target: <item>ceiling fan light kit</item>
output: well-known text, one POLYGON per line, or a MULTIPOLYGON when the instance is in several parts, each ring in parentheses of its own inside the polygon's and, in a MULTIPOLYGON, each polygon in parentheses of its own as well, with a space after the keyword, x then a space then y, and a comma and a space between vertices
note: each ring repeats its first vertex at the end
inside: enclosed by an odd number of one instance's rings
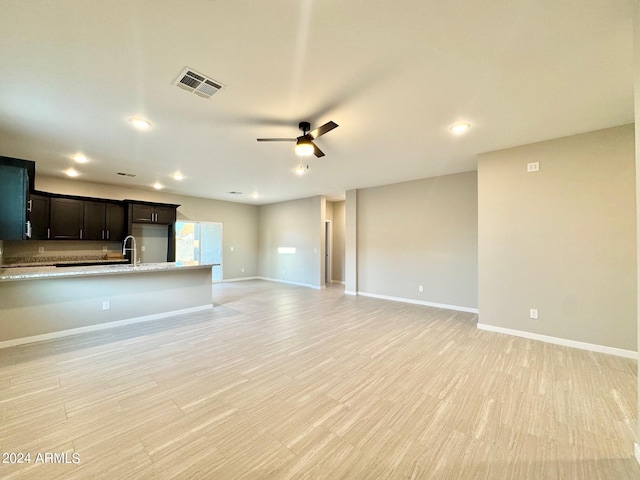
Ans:
POLYGON ((315 149, 314 150, 314 145, 310 140, 305 137, 299 137, 296 142, 295 150, 295 154, 299 156, 309 156, 313 154, 315 149))
POLYGON ((310 122, 299 122, 299 128, 304 134, 296 138, 258 138, 257 141, 262 142, 274 142, 287 141, 291 142, 295 141, 296 145, 294 150, 297 155, 302 156, 307 156, 313 154, 319 158, 325 155, 312 141, 339 126, 334 121, 330 121, 310 132, 310 122))

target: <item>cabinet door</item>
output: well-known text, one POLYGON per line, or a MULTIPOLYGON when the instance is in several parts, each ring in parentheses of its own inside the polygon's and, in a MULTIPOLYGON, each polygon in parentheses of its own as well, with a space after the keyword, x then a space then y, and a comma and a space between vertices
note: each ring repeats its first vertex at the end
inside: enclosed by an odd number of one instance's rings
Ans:
POLYGON ((0 165, 0 240, 21 240, 26 238, 26 225, 28 178, 27 169, 9 165, 0 165))
POLYGON ((50 203, 50 239, 82 239, 84 201, 80 200, 61 198, 51 198, 50 203))
POLYGON ((176 209, 171 207, 157 206, 155 208, 155 223, 164 224, 173 224, 176 219, 176 209))
POLYGON ((106 240, 105 216, 106 206, 105 202, 84 201, 84 209, 83 232, 82 238, 86 240, 106 240))
POLYGON ((124 205, 112 203, 106 203, 106 222, 107 240, 114 241, 121 241, 124 237, 124 205))
POLYGON ((30 201, 31 209, 29 213, 29 221, 31 222, 32 230, 31 240, 44 240, 48 239, 50 204, 50 197, 35 194, 31 194, 29 199, 30 201))
POLYGON ((153 206, 141 204, 132 204, 132 222, 137 223, 150 223, 154 222, 155 214, 155 209, 153 206))

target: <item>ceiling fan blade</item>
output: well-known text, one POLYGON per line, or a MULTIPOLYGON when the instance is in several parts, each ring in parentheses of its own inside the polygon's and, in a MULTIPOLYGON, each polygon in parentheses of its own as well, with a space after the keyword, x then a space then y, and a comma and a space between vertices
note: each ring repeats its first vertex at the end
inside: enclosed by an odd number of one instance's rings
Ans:
POLYGON ((319 149, 315 143, 311 142, 314 148, 314 155, 318 158, 325 156, 324 152, 323 152, 319 149))
POLYGON ((257 141, 260 142, 282 142, 286 141, 290 142, 298 140, 295 138, 258 138, 257 141))
POLYGON ((315 139, 339 126, 339 125, 332 121, 329 121, 323 125, 313 130, 307 134, 311 139, 315 139))

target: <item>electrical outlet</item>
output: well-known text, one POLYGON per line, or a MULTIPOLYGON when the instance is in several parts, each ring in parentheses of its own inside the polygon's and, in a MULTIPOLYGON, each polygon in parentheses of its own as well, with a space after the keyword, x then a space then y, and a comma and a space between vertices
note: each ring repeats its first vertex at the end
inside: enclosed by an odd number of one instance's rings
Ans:
POLYGON ((234 247, 232 245, 230 248, 231 253, 232 252, 234 251, 234 247))
POLYGON ((424 290, 424 289, 423 285, 419 285, 418 290, 418 291, 422 293, 424 290))
POLYGON ((244 273, 245 271, 244 267, 243 269, 242 267, 241 272, 244 273))
POLYGON ((109 310, 110 308, 110 301, 107 300, 102 302, 102 310, 109 310))
POLYGON ((141 250, 143 253, 146 249, 144 245, 141 246, 141 250))
POLYGON ((45 247, 43 246, 39 246, 38 249, 38 253, 44 253, 45 249, 45 247))
POLYGON ((532 162, 527 164, 527 172, 536 172, 540 170, 539 162, 532 162))
POLYGON ((102 249, 103 252, 107 252, 108 251, 108 247, 107 246, 103 246, 102 249))
POLYGON ((538 309, 530 309, 530 319, 538 319, 538 309))

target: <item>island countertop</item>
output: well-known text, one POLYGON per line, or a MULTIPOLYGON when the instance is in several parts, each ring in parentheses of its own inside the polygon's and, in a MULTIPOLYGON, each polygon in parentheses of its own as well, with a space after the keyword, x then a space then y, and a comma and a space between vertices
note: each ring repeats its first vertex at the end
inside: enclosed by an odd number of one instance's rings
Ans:
POLYGON ((82 266, 74 267, 59 267, 53 266, 0 268, 0 282, 45 279, 63 278, 87 276, 96 276, 122 274, 132 274, 182 270, 189 269, 198 269, 211 268, 216 264, 201 264, 198 262, 166 262, 164 263, 144 263, 135 265, 127 264, 82 266))

